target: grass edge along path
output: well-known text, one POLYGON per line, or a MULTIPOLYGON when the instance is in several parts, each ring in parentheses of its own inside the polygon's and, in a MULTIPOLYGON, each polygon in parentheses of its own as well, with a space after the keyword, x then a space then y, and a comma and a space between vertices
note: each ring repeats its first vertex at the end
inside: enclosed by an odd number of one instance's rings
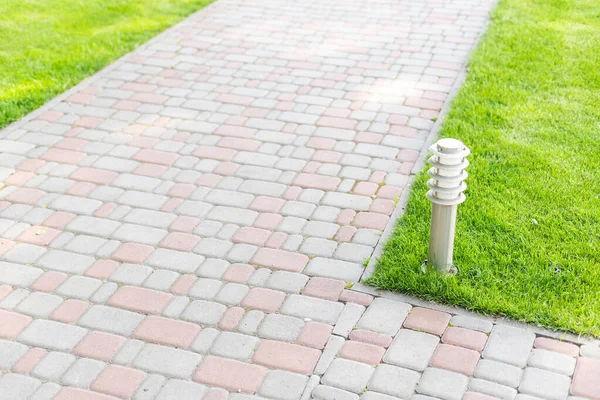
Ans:
POLYGON ((365 283, 381 289, 396 291, 492 315, 503 316, 549 328, 600 337, 600 146, 600 52, 596 49, 600 39, 600 3, 594 0, 501 0, 492 14, 490 26, 470 59, 466 80, 453 101, 441 128, 440 137, 456 137, 471 148, 467 201, 459 206, 454 262, 459 266, 459 275, 443 277, 434 271, 422 273, 419 267, 427 255, 431 205, 425 198, 426 169, 416 176, 405 212, 398 221, 371 276, 365 283))
POLYGON ((104 67, 192 13, 209 4, 211 0, 6 0, 0 3, 0 129, 17 120, 104 67))

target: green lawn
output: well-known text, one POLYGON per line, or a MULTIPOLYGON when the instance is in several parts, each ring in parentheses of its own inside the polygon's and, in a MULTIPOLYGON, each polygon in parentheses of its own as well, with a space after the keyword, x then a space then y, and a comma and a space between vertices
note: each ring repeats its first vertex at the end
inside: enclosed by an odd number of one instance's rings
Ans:
POLYGON ((467 201, 459 206, 455 260, 459 268, 459 275, 444 277, 433 271, 420 273, 419 267, 427 255, 430 204, 425 198, 425 172, 419 174, 411 192, 406 213, 399 221, 368 284, 495 315, 501 315, 547 327, 600 336, 600 2, 596 0, 500 0, 487 32, 470 60, 467 79, 454 101, 441 129, 441 136, 459 138, 471 148, 467 201))
POLYGON ((2 0, 0 4, 0 128, 26 114, 109 63, 210 2, 212 0, 2 0))

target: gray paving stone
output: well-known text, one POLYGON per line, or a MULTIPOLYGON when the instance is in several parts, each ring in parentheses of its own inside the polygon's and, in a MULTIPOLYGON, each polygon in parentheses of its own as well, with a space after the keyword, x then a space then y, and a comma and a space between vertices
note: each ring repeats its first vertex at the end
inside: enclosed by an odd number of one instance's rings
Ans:
POLYGON ((61 352, 50 352, 41 359, 41 360, 30 372, 31 375, 44 380, 54 381, 58 381, 59 379, 69 367, 77 358, 73 355, 61 352))
POLYGON ((14 286, 23 287, 28 287, 32 283, 43 273, 42 269, 6 262, 0 262, 0 282, 14 286))
POLYGON ((367 309, 360 320, 357 326, 360 328, 386 334, 392 336, 396 334, 402 325, 405 319, 412 308, 409 304, 399 302, 383 298, 376 298, 367 309))
POLYGON ((266 313, 256 310, 248 310, 244 315, 238 325, 237 329, 242 333, 250 335, 256 335, 258 328, 262 321, 266 313))
POLYGON ((367 389, 404 399, 408 399, 414 392, 420 378, 420 374, 411 370, 390 365, 382 364, 377 366, 375 371, 368 385, 367 389))
POLYGON ((276 290, 280 290, 289 293, 299 293, 305 286, 309 279, 307 276, 299 273, 290 272, 286 271, 274 271, 271 275, 270 273, 265 285, 267 287, 276 290))
POLYGON ((169 379, 162 387, 156 398, 158 400, 196 400, 202 398, 207 388, 203 385, 193 382, 177 379, 169 379))
POLYGON ((129 336, 144 318, 143 315, 129 311, 107 306, 98 305, 94 305, 79 319, 78 324, 88 328, 105 331, 121 335, 129 336))
POLYGON ((229 261, 212 258, 207 258, 200 266, 197 270, 196 273, 198 276, 217 279, 220 278, 230 265, 229 261))
POLYGON ((28 399, 38 388, 42 383, 37 379, 23 375, 11 373, 6 373, 0 377, 0 393, 3 399, 28 399))
POLYGON ((332 332, 334 334, 347 338, 352 330, 355 328, 359 320, 365 311, 365 307, 354 303, 349 302, 346 303, 342 312, 332 332))
POLYGON ((504 325, 495 325, 490 335, 483 353, 483 358, 490 359, 515 365, 522 368, 526 366, 527 360, 535 338, 535 334, 529 331, 504 325))
POLYGON ((75 253, 56 250, 50 250, 42 256, 38 262, 38 264, 44 268, 74 274, 81 274, 91 266, 96 260, 92 257, 75 253))
POLYGON ((213 328, 204 328, 200 332, 192 343, 190 348, 194 351, 198 352, 202 354, 207 354, 217 337, 219 336, 220 332, 213 328))
POLYGON ((542 349, 533 349, 529 357, 527 364, 528 366, 543 369, 561 374, 563 375, 572 376, 574 371, 576 362, 575 358, 569 356, 565 354, 550 351, 542 349))
POLYGON ((281 400, 299 400, 301 397, 309 378, 306 376, 290 372, 274 370, 268 372, 258 391, 258 395, 281 400))
POLYGON ((38 260, 42 255, 46 253, 47 249, 43 247, 37 246, 32 245, 24 243, 18 243, 8 250, 4 255, 4 257, 7 261, 24 264, 31 264, 38 260))
POLYGON ((30 398, 30 400, 51 400, 61 390, 61 386, 55 383, 47 382, 41 385, 30 398))
POLYGON ((92 278, 81 276, 71 276, 56 289, 55 288, 55 293, 65 297, 86 300, 90 298, 100 287, 102 285, 102 281, 92 278))
POLYGON ((266 339, 270 339, 288 342, 291 342, 295 340, 304 326, 304 321, 298 318, 276 314, 268 314, 258 329, 258 336, 266 339))
POLYGON ((16 308, 16 311, 32 316, 46 318, 64 301, 61 297, 41 292, 33 292, 20 302, 16 308))
POLYGON ((434 368, 427 368, 423 373, 416 389, 417 393, 435 397, 444 400, 461 400, 466 391, 469 380, 466 376, 455 372, 434 368))
POLYGON ((394 400, 398 398, 391 396, 376 392, 370 391, 365 391, 360 397, 361 400, 394 400))
POLYGON ((191 302, 181 316, 182 319, 198 323, 204 325, 216 325, 220 320, 223 314, 228 309, 225 305, 214 302, 202 300, 196 300, 191 302))
POLYGON ((161 248, 155 250, 145 262, 148 265, 184 273, 193 273, 203 263, 205 259, 203 256, 190 253, 177 251, 168 249, 159 249, 161 248))
POLYGON ((475 369, 474 374, 475 377, 494 382, 503 385, 515 388, 519 386, 523 371, 521 368, 512 365, 490 360, 480 359, 475 369))
POLYGON ((426 369, 439 341, 439 337, 429 334, 405 329, 401 329, 396 336, 383 358, 384 362, 411 369, 418 371, 422 371, 426 369))
POLYGON ((567 376, 537 368, 527 367, 524 372, 522 381, 519 387, 519 392, 551 400, 563 400, 568 396, 571 379, 567 376))
POLYGON ((22 331, 18 337, 19 341, 33 346, 37 346, 49 349, 70 352, 87 333, 86 329, 79 327, 58 322, 38 319, 33 321, 22 331))
POLYGON ((91 302, 98 303, 104 303, 115 293, 118 288, 117 284, 113 282, 106 282, 94 293, 90 299, 91 302))
POLYGON ((0 369, 5 370, 10 370, 13 364, 19 360, 28 350, 27 346, 23 344, 11 341, 0 339, 0 354, 2 354, 2 357, 0 357, 0 369))
POLYGON ((113 356, 112 362, 117 364, 124 365, 130 365, 141 350, 144 346, 144 342, 140 340, 133 339, 129 339, 121 346, 114 357, 113 356))
POLYGON ((224 304, 231 305, 238 305, 246 295, 249 291, 249 287, 245 285, 233 283, 225 283, 221 288, 215 299, 217 301, 224 304))
POLYGON ((200 362, 202 358, 199 354, 169 347, 151 344, 146 344, 137 356, 133 362, 133 366, 153 373, 158 373, 169 377, 180 378, 184 379, 189 378, 200 362))
POLYGON ((337 388, 330 386, 322 385, 318 385, 314 390, 312 394, 312 398, 319 400, 358 400, 359 396, 355 393, 354 393, 337 388))
POLYGON ((284 302, 280 310, 280 313, 301 318, 307 318, 332 325, 336 323, 342 311, 343 307, 341 303, 325 300, 307 296, 297 295, 290 295, 284 302))
POLYGON ((322 381, 325 385, 336 387, 345 390, 356 393, 362 393, 374 372, 374 368, 371 366, 357 362, 338 358, 333 361, 323 376, 322 381))
POLYGON ((155 228, 139 225, 124 223, 110 236, 113 238, 125 242, 134 242, 153 246, 157 246, 167 234, 167 231, 155 228))
POLYGON ((105 367, 107 365, 100 361, 87 358, 79 358, 73 363, 61 378, 60 382, 65 385, 78 387, 81 388, 88 388, 91 384, 105 367))
POLYGON ((598 342, 597 342, 589 344, 585 344, 580 347, 580 355, 585 357, 594 358, 600 359, 600 346, 598 342))
POLYGON ((511 387, 506 386, 493 382, 476 378, 472 378, 469 382, 469 390, 472 391, 485 394, 497 398, 505 400, 513 400, 517 394, 517 390, 511 387))
POLYGON ((303 272, 305 274, 312 276, 331 278, 355 282, 359 280, 363 273, 364 269, 361 264, 319 257, 315 257, 309 261, 303 272))
POLYGON ((249 360, 259 342, 258 338, 234 332, 221 332, 220 334, 213 343, 210 349, 210 353, 217 356, 242 360, 249 360))
POLYGON ((492 322, 482 319, 472 317, 456 315, 452 317, 450 321, 450 325, 453 326, 480 331, 486 333, 490 333, 494 325, 492 322))
POLYGON ((344 344, 345 340, 338 336, 334 335, 330 335, 329 339, 315 368, 314 371, 315 374, 320 375, 324 374, 335 357, 344 344))
POLYGON ((146 378, 140 385, 137 389, 132 398, 132 400, 154 400, 164 384, 167 380, 164 376, 156 374, 149 374, 146 378))

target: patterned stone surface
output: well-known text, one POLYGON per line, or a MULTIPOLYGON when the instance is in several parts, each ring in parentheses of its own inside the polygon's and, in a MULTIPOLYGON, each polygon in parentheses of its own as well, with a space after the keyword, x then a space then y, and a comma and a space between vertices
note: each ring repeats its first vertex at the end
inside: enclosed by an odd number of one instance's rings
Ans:
POLYGON ((478 35, 483 31, 491 3, 487 0, 390 1, 324 0, 316 2, 219 0, 24 120, 0 132, 0 396, 9 399, 168 399, 247 400, 251 394, 276 399, 432 399, 477 399, 522 397, 599 399, 597 345, 580 347, 514 328, 426 309, 348 289, 347 281, 356 282, 390 220, 395 198, 406 188, 410 173, 478 35))

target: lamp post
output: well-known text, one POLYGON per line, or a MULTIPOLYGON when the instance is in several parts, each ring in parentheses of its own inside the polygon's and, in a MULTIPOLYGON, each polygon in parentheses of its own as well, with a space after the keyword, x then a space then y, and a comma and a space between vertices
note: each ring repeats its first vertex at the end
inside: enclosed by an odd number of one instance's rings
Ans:
POLYGON ((467 177, 467 173, 464 169, 470 164, 465 157, 470 154, 470 150, 460 141, 456 139, 447 138, 439 140, 428 149, 434 154, 428 160, 432 167, 427 171, 431 179, 427 183, 429 190, 426 195, 432 206, 428 263, 443 273, 457 273, 456 268, 453 264, 453 251, 457 209, 457 205, 465 201, 463 192, 466 188, 464 181, 467 177))

